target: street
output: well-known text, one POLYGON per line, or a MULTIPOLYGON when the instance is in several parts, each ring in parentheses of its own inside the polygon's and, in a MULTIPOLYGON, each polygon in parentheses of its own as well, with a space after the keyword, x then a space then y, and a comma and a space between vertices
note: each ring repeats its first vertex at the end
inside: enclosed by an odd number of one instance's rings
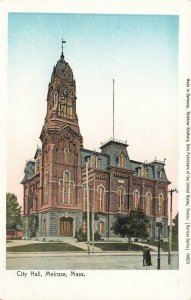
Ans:
MULTIPOLYGON (((14 254, 7 254, 7 270, 63 270, 67 269, 74 270, 127 270, 157 270, 157 253, 152 253, 152 266, 143 267, 143 263, 142 254, 136 253, 137 254, 105 253, 96 253, 89 256, 85 253, 81 254, 79 253, 74 255, 73 253, 61 253, 57 254, 53 253, 40 253, 36 254, 32 253, 22 254, 16 253, 14 254)), ((160 266, 161 264, 161 270, 178 270, 178 254, 172 254, 171 259, 171 265, 168 265, 168 257, 167 253, 163 253, 161 256, 160 266)))

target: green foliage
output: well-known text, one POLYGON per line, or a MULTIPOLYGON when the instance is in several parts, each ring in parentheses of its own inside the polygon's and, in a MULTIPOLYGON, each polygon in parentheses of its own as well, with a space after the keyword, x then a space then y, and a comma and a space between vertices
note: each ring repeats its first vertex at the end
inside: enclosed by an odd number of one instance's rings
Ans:
POLYGON ((177 242, 178 240, 178 225, 179 219, 178 212, 175 217, 172 221, 172 222, 174 225, 172 229, 172 241, 177 242))
POLYGON ((86 241, 87 239, 87 234, 82 232, 82 228, 80 226, 79 230, 75 233, 75 238, 79 241, 86 241))
POLYGON ((22 222, 21 211, 22 207, 19 204, 17 200, 17 196, 15 194, 11 193, 7 193, 6 196, 6 226, 7 230, 17 230, 17 226, 19 225, 22 226, 22 222))
POLYGON ((130 243, 130 241, 132 237, 141 238, 146 238, 149 236, 148 231, 148 229, 150 226, 149 222, 146 216, 142 210, 138 209, 135 210, 132 210, 129 215, 118 215, 116 220, 112 227, 113 230, 116 235, 120 235, 122 237, 127 237, 130 243))
POLYGON ((29 217, 28 224, 30 234, 30 238, 35 237, 37 235, 38 225, 38 217, 34 215, 33 215, 29 217))
POLYGON ((97 230, 94 235, 94 239, 95 241, 99 241, 101 238, 101 236, 98 232, 97 230))

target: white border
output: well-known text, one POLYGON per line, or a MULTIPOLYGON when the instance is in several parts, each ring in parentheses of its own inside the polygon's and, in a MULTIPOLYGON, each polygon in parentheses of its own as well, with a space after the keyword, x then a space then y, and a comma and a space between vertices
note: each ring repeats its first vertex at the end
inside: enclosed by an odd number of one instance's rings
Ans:
POLYGON ((185 201, 185 184, 184 180, 185 166, 185 126, 184 128, 185 116, 184 104, 185 98, 185 81, 187 77, 191 77, 191 12, 190 1, 157 0, 153 1, 138 1, 134 0, 130 1, 89 0, 85 1, 77 0, 68 1, 62 0, 58 1, 32 0, 21 1, 13 0, 0 2, 0 46, 1 51, 0 60, 0 67, 4 71, 0 73, 0 80, 1 84, 0 141, 1 150, 0 161, 1 168, 0 175, 0 199, 1 203, 0 210, 1 230, 0 249, 3 254, 3 262, 1 254, 0 285, 0 298, 9 300, 16 299, 20 300, 45 299, 57 300, 62 299, 92 299, 126 299, 130 300, 151 299, 160 299, 187 300, 191 299, 191 286, 190 282, 191 274, 191 265, 186 265, 184 257, 184 235, 185 209, 184 205, 185 201), (86 278, 69 278, 65 281, 61 278, 33 278, 21 279, 16 276, 16 271, 5 271, 5 210, 6 174, 6 86, 6 72, 7 50, 7 20, 9 12, 47 12, 84 13, 143 14, 164 14, 173 15, 175 14, 180 16, 180 103, 179 102, 180 116, 179 120, 180 124, 179 138, 180 142, 179 179, 179 197, 180 225, 180 270, 172 271, 86 271, 86 278))

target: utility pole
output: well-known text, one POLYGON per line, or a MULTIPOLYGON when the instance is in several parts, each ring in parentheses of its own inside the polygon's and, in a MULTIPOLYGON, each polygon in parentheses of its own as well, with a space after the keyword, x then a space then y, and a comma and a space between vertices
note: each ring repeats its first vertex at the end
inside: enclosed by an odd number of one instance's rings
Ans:
POLYGON ((86 162, 86 187, 87 203, 87 247, 88 255, 90 255, 90 220, 89 216, 90 210, 89 192, 88 176, 88 162, 86 162))
POLYGON ((172 189, 169 191, 170 195, 170 222, 169 235, 168 256, 168 263, 170 266, 171 262, 171 256, 172 240, 172 200, 173 194, 174 192, 178 193, 178 190, 176 189, 172 189))
POLYGON ((94 194, 92 206, 92 248, 93 246, 92 250, 93 254, 94 254, 94 212, 95 198, 95 173, 94 176, 94 191, 93 189, 94 194))
POLYGON ((160 270, 160 244, 161 240, 160 242, 161 237, 160 236, 162 224, 162 219, 163 218, 160 217, 156 218, 156 225, 158 228, 158 249, 157 264, 157 270, 160 270))

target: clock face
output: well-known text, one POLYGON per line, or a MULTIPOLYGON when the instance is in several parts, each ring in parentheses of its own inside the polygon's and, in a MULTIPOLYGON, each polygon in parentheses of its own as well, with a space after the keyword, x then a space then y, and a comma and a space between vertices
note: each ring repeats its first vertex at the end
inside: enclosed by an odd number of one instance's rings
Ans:
POLYGON ((60 94, 60 97, 65 100, 67 100, 68 99, 70 94, 67 88, 64 89, 63 88, 60 94))

